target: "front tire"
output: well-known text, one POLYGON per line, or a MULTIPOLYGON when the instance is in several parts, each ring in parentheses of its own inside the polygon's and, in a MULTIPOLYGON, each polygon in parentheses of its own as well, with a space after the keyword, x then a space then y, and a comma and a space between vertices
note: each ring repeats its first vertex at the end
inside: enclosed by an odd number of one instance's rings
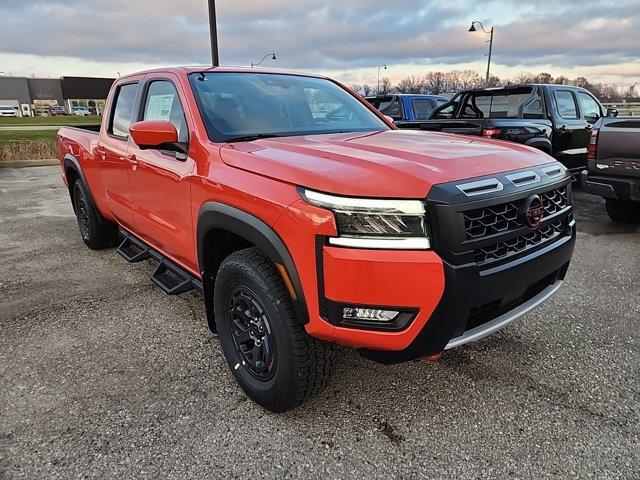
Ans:
POLYGON ((606 209, 610 218, 614 221, 622 223, 633 223, 640 222, 640 205, 634 203, 621 201, 612 199, 606 199, 606 209))
POLYGON ((73 187, 73 203, 81 235, 85 244, 90 248, 96 250, 112 247, 116 245, 118 241, 118 230, 116 225, 103 217, 93 202, 87 186, 81 180, 77 180, 73 187))
POLYGON ((217 274, 214 290, 214 308, 218 334, 225 357, 237 381, 245 393, 254 401, 270 411, 283 412, 299 406, 325 387, 334 364, 334 348, 331 344, 312 338, 298 321, 290 296, 280 275, 272 263, 259 249, 254 247, 233 253, 224 260, 217 274))

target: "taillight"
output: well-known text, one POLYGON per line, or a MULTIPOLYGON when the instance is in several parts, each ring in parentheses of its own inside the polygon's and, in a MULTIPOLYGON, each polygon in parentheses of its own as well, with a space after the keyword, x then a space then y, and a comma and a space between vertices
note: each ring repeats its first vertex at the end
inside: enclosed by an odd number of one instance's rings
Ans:
POLYGON ((501 133, 501 130, 499 129, 483 129, 482 134, 483 137, 486 137, 491 138, 497 136, 501 133))
POLYGON ((599 130, 596 129, 592 130, 589 144, 587 148, 588 150, 587 158, 590 159, 596 159, 597 147, 598 131, 599 130))

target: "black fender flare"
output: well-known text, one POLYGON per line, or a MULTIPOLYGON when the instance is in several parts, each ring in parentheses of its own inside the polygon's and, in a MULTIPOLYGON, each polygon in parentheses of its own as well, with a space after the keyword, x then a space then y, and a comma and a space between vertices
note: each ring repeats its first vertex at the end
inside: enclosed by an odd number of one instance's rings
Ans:
MULTIPOLYGON (((198 214, 197 229, 197 247, 199 267, 203 283, 207 282, 204 271, 205 259, 205 241, 207 233, 214 229, 227 231, 239 236, 261 249, 272 262, 283 265, 292 283, 296 298, 292 298, 293 305, 300 323, 304 325, 308 323, 309 317, 303 288, 294 262, 285 244, 278 234, 266 223, 257 217, 240 209, 222 203, 210 201, 202 205, 198 214)), ((204 302, 209 306, 207 301, 204 302)))
MULTIPOLYGON (((66 154, 63 161, 65 179, 66 179, 68 184, 68 178, 67 171, 70 169, 74 170, 77 173, 78 177, 84 184, 87 188, 91 203, 95 204, 90 188, 79 162, 72 154, 66 154)), ((72 205, 75 213, 75 207, 73 195, 73 191, 70 185, 68 187, 72 205)))
POLYGON ((553 151, 552 144, 550 140, 546 138, 534 138, 527 140, 524 144, 528 146, 536 148, 542 150, 551 155, 553 151))

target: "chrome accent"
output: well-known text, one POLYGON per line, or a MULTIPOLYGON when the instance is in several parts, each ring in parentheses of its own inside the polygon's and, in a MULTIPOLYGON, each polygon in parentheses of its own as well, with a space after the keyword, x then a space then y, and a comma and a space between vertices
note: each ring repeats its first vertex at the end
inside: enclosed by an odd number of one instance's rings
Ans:
POLYGON ((549 286, 537 295, 521 305, 506 313, 488 322, 467 331, 462 335, 454 338, 450 340, 444 349, 449 349, 479 340, 505 327, 523 315, 527 313, 551 297, 561 286, 563 280, 559 280, 549 286))
POLYGON ((409 237, 403 238, 393 237, 389 238, 371 237, 346 237, 333 237, 329 238, 329 244, 338 246, 358 248, 381 249, 400 249, 413 250, 418 249, 422 250, 430 248, 430 242, 429 238, 423 237, 409 237))
POLYGON ((338 211, 343 211, 343 210, 355 212, 369 212, 379 214, 397 214, 422 215, 426 212, 424 202, 419 200, 359 198, 351 197, 337 196, 306 189, 301 189, 305 199, 312 204, 338 211))
POLYGON ((525 171, 504 176, 516 186, 523 186, 532 184, 537 183, 541 181, 541 177, 537 172, 533 171, 525 171))
POLYGON ((498 179, 493 178, 462 184, 456 186, 461 192, 468 196, 472 196, 494 192, 498 192, 504 190, 504 186, 498 179))

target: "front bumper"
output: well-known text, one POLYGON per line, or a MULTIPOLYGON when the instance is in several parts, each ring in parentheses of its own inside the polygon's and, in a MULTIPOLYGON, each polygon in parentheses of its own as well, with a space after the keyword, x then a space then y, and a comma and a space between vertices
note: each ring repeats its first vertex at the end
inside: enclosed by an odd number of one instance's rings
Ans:
POLYGON ((296 265, 304 291, 309 320, 304 329, 314 337, 358 348, 363 356, 382 363, 398 363, 437 354, 448 348, 478 339, 506 325, 550 296, 565 277, 575 244, 575 228, 569 175, 558 163, 502 174, 490 179, 471 179, 463 184, 442 184, 433 186, 427 201, 433 251, 400 251, 344 248, 328 245, 327 239, 338 234, 331 212, 299 200, 290 205, 277 222, 279 236, 288 239, 288 247, 296 265), (414 312, 411 321, 387 329, 366 325, 347 325, 340 317, 344 305, 414 312), (532 229, 507 216, 519 209, 532 194, 540 194, 551 208, 537 228, 532 229), (474 223, 476 212, 491 216, 495 211, 507 226, 504 231, 498 224, 494 233, 478 235, 467 223, 474 223), (502 188, 476 193, 483 186, 491 187, 498 179, 502 188))
POLYGON ((362 350, 361 354, 368 359, 387 364, 403 362, 437 354, 447 349, 477 340, 507 325, 551 296, 559 287, 566 274, 575 244, 575 225, 571 224, 573 233, 542 249, 499 266, 483 270, 475 266, 457 266, 445 262, 444 267, 446 286, 442 298, 423 329, 405 349, 398 351, 385 351, 369 349, 362 350))
POLYGON ((585 170, 581 174, 581 183, 584 191, 605 198, 629 202, 640 202, 640 179, 620 176, 594 175, 585 170))

